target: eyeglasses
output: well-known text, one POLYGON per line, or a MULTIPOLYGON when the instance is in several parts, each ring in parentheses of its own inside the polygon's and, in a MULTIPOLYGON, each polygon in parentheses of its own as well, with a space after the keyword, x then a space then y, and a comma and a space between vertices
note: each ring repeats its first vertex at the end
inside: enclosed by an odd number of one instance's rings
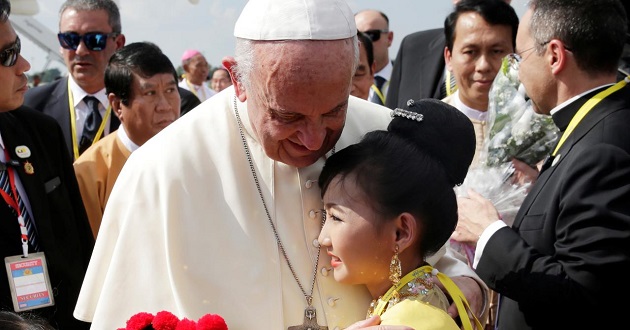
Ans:
POLYGON ((115 37, 119 35, 119 33, 115 32, 108 33, 94 32, 87 33, 83 35, 73 32, 66 32, 64 33, 58 33, 58 39, 60 44, 62 48, 67 49, 76 50, 82 41, 83 41, 86 47, 91 51, 101 51, 105 49, 107 44, 107 39, 110 37, 115 37))
POLYGON ((21 51, 21 42, 19 38, 20 37, 16 37, 16 41, 9 47, 0 52, 0 64, 5 67, 10 67, 16 64, 18 58, 21 51))
POLYGON ((508 63, 512 69, 518 71, 520 64, 523 59, 523 54, 536 48, 533 45, 532 47, 517 53, 512 53, 507 55, 508 63))
POLYGON ((389 31, 385 29, 386 30, 382 30, 374 29, 376 30, 371 30, 363 31, 370 39, 373 42, 375 42, 379 40, 381 36, 381 33, 388 33, 389 31))
MULTIPOLYGON (((523 54, 534 49, 537 46, 533 46, 529 48, 517 53, 512 53, 507 55, 509 65, 513 68, 513 69, 518 70, 520 64, 523 60, 523 54)), ((551 40, 547 41, 539 44, 542 48, 551 42, 551 40)), ((572 48, 568 47, 565 44, 564 49, 567 51, 572 51, 572 48)))

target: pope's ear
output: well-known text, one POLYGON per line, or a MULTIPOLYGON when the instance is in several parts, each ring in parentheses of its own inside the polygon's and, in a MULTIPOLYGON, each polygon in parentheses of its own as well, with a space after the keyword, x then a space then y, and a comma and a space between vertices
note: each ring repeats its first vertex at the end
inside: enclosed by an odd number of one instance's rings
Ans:
POLYGON ((228 70, 236 95, 240 102, 245 102, 247 98, 246 90, 244 84, 239 80, 235 70, 236 64, 236 60, 230 56, 225 56, 222 61, 223 66, 228 70))

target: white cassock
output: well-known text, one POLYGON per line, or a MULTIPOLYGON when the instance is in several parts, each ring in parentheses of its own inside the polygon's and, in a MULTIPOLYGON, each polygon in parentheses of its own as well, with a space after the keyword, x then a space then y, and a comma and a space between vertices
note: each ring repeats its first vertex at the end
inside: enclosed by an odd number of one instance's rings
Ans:
MULTIPOLYGON (((250 171, 234 113, 234 89, 229 87, 165 129, 131 155, 116 182, 107 205, 96 244, 74 314, 78 319, 94 323, 92 329, 112 330, 123 326, 130 316, 139 312, 155 313, 164 310, 195 320, 208 313, 219 314, 225 319, 230 329, 282 329, 303 323, 306 301, 278 247, 250 171)), ((301 169, 268 159, 252 132, 245 103, 237 103, 244 124, 246 137, 267 206, 289 258, 305 290, 310 292, 314 264, 319 250, 316 246, 321 224, 321 196, 316 182, 325 159, 301 169)), ((330 259, 324 251, 320 257, 313 299, 319 325, 328 325, 329 329, 343 328, 365 317, 371 297, 364 287, 339 284, 325 268, 330 267, 330 259)), ((391 118, 389 109, 351 97, 346 124, 336 150, 357 142, 365 132, 376 129, 385 129, 391 118)), ((428 260, 449 276, 466 275, 477 278, 473 271, 447 249, 439 261, 428 260)))

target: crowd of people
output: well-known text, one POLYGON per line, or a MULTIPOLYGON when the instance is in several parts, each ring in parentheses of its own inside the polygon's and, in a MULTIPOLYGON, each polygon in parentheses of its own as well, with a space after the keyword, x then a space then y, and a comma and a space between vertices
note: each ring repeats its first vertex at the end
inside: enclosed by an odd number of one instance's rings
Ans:
POLYGON ((135 314, 168 311, 180 318, 197 319, 209 313, 220 315, 231 329, 502 329, 607 328, 623 322, 624 304, 604 303, 630 293, 623 276, 630 267, 630 79, 627 75, 628 24, 626 0, 532 0, 520 21, 509 0, 458 0, 444 20, 445 27, 406 35, 394 60, 388 55, 394 36, 387 14, 370 8, 353 13, 344 1, 249 0, 235 24, 236 49, 212 72, 203 53, 190 48, 181 55, 182 76, 156 43, 126 40, 117 3, 111 0, 66 0, 60 8, 58 40, 69 75, 37 87, 26 79, 30 66, 21 53, 20 37, 10 23, 10 0, 0 0, 0 247, 7 271, 0 272, 0 326, 9 329, 119 329, 135 314), (552 154, 536 168, 512 158, 515 174, 533 184, 512 225, 507 225, 491 201, 473 190, 459 197, 453 188, 463 183, 470 169, 480 165, 479 155, 487 136, 489 92, 506 57, 518 68, 518 77, 537 113, 551 117, 561 133, 552 154), (450 244, 453 239, 476 250, 470 261, 450 244))

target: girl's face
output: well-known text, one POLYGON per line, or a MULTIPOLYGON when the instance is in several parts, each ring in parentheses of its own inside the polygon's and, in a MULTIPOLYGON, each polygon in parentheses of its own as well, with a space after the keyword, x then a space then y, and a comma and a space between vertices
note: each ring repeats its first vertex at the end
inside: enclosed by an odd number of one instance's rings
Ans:
POLYGON ((394 221, 388 221, 379 217, 370 206, 370 201, 355 183, 352 175, 346 176, 345 181, 340 181, 338 176, 333 179, 324 195, 324 207, 327 214, 325 223, 318 239, 321 246, 327 249, 327 253, 331 258, 331 265, 334 270, 334 278, 339 282, 347 284, 365 284, 372 294, 381 295, 392 285, 389 279, 389 267, 395 246, 396 232, 394 221))

